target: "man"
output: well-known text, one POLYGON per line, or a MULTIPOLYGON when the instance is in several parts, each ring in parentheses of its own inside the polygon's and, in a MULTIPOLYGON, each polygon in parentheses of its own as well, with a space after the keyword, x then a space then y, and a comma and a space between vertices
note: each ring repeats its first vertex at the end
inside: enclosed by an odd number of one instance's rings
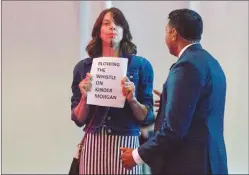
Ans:
POLYGON ((137 149, 133 150, 129 148, 121 148, 123 163, 128 170, 137 164, 145 163, 151 167, 153 174, 199 174, 228 174, 227 163, 227 158, 223 132, 224 128, 224 114, 226 90, 226 78, 222 69, 219 63, 212 55, 202 48, 200 42, 203 30, 203 24, 202 19, 198 13, 192 10, 186 9, 173 10, 169 15, 169 21, 165 29, 166 34, 165 41, 171 54, 179 58, 176 63, 172 65, 167 79, 163 86, 163 89, 160 100, 160 105, 155 127, 155 135, 137 149))

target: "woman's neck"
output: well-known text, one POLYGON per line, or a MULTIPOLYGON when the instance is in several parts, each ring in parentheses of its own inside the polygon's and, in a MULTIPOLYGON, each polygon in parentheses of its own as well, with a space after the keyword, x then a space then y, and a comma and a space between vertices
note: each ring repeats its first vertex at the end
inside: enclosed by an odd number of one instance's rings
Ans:
POLYGON ((102 44, 102 56, 107 57, 120 57, 119 47, 117 46, 113 47, 115 46, 111 46, 106 44, 102 44))

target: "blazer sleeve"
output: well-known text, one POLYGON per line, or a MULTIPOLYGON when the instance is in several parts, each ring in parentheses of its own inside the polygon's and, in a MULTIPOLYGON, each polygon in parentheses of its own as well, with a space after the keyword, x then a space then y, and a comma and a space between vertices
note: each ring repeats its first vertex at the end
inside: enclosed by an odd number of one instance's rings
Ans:
POLYGON ((187 134, 195 111, 197 102, 199 98, 200 94, 202 88, 200 75, 199 73, 192 63, 186 61, 178 64, 174 66, 170 72, 166 83, 164 86, 163 91, 166 91, 167 95, 167 101, 164 106, 162 106, 164 112, 162 113, 163 121, 161 124, 160 129, 155 133, 154 137, 150 138, 148 142, 145 143, 138 148, 138 152, 143 161, 149 165, 154 161, 151 159, 155 159, 178 145, 181 141, 187 134))

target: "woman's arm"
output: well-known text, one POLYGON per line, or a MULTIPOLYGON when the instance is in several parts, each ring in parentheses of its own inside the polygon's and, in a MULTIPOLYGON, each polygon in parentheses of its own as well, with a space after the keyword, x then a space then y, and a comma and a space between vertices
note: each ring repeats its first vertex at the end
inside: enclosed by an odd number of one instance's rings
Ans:
POLYGON ((153 96, 152 91, 153 93, 153 88, 154 74, 152 66, 149 61, 148 62, 145 58, 141 64, 142 66, 139 79, 140 79, 139 86, 137 92, 137 98, 135 95, 135 87, 134 83, 130 81, 127 77, 122 81, 123 87, 123 92, 126 97, 126 98, 130 105, 135 117, 144 124, 147 125, 152 124, 154 121, 153 106, 153 96))
POLYGON ((86 104, 86 91, 88 88, 87 84, 90 76, 88 74, 84 80, 81 80, 81 76, 80 73, 76 67, 73 72, 74 74, 72 86, 72 91, 73 95, 71 99, 71 107, 72 113, 71 118, 75 123, 77 126, 82 127, 86 122, 88 118, 89 114, 89 105, 86 104))
POLYGON ((84 125, 86 120, 87 120, 87 118, 89 115, 89 105, 86 104, 86 99, 82 97, 78 105, 74 108, 72 112, 73 112, 74 116, 75 115, 78 122, 81 123, 82 127, 84 125))
POLYGON ((147 107, 139 102, 138 102, 136 98, 132 99, 134 100, 129 101, 129 103, 134 115, 137 119, 137 120, 142 121, 144 121, 146 118, 148 111, 147 107))

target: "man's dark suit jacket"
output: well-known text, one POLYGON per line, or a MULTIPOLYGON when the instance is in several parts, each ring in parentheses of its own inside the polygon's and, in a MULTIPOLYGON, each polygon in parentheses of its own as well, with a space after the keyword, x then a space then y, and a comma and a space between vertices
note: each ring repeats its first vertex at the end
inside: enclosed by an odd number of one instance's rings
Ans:
POLYGON ((226 149, 224 141, 224 114, 226 90, 226 78, 222 69, 218 61, 198 44, 194 44, 186 49, 175 64, 171 68, 167 79, 163 86, 159 111, 155 126, 155 135, 138 148, 138 153, 144 162, 151 166, 153 174, 189 174, 193 175, 210 174, 228 174, 226 149))

